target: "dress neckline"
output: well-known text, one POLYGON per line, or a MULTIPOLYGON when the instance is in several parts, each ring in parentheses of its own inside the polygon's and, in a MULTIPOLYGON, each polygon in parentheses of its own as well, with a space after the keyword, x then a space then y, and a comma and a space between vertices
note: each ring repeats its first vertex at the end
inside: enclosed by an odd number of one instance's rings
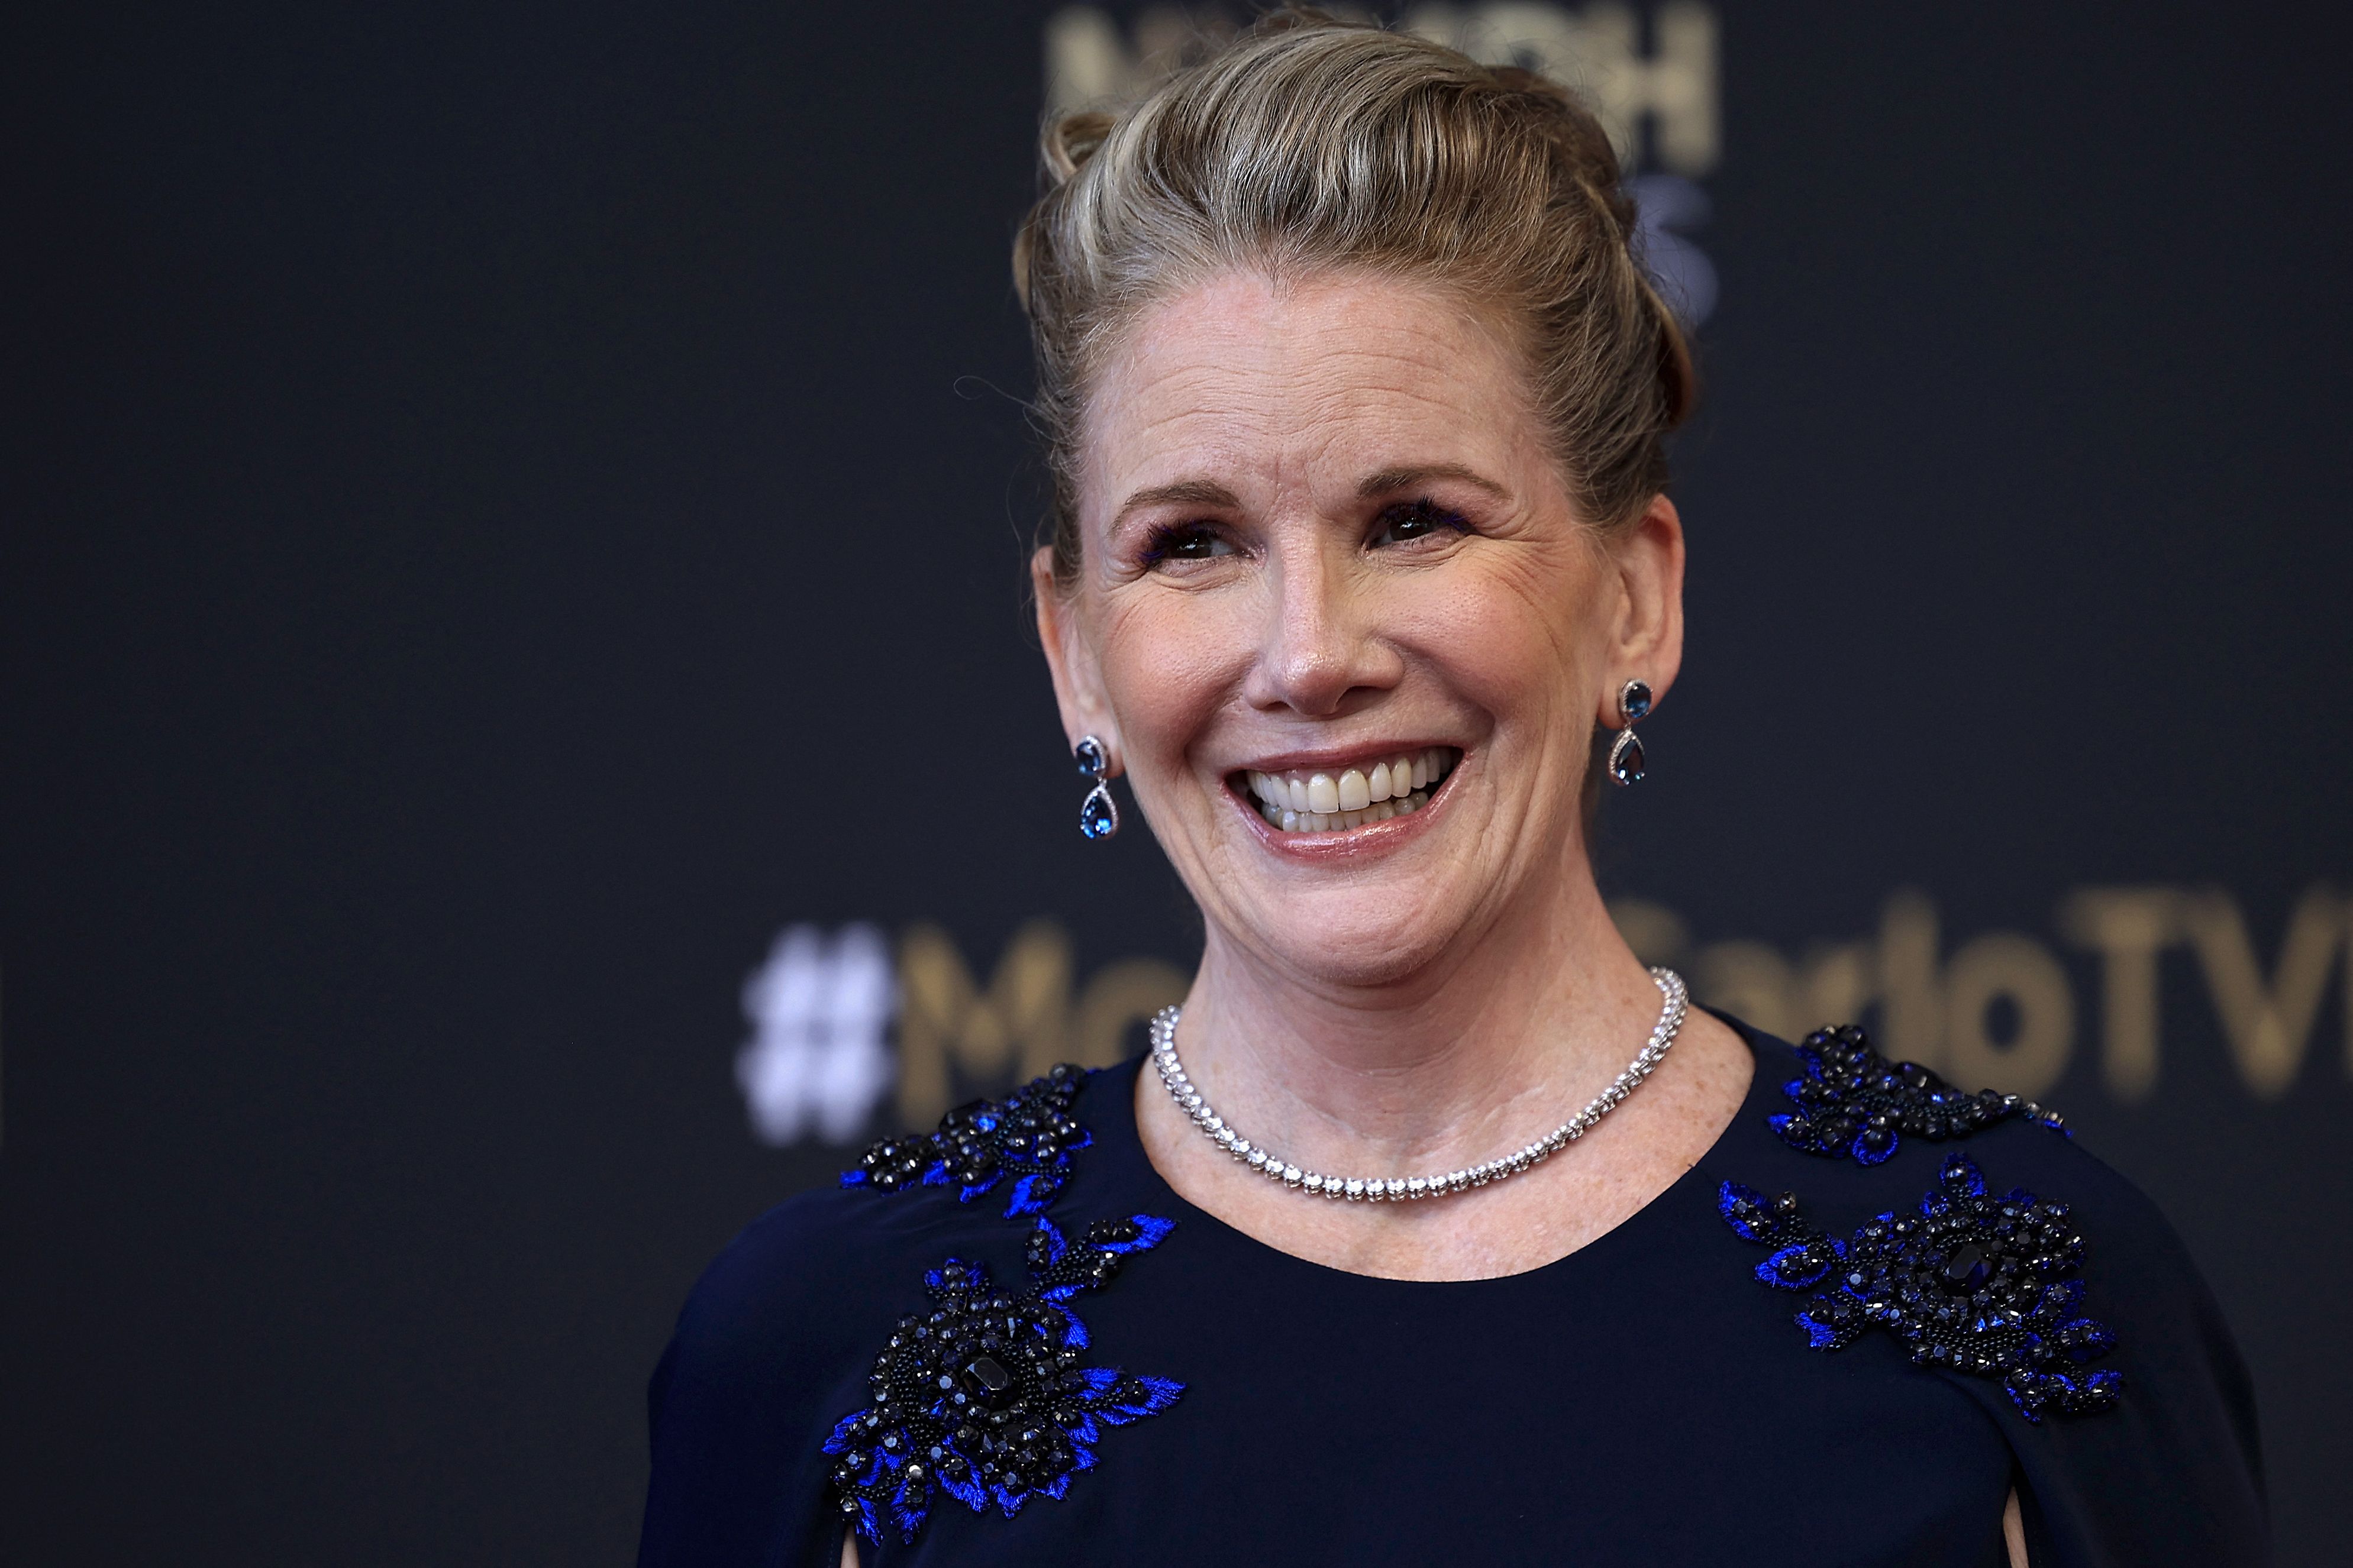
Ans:
POLYGON ((1182 1196, 1154 1165, 1143 1145, 1135 1110, 1139 1079, 1148 1058, 1137 1057, 1091 1074, 1082 1115, 1098 1145, 1092 1155, 1110 1166, 1123 1185, 1145 1191, 1149 1207, 1177 1221, 1180 1235, 1188 1229, 1213 1236, 1219 1249, 1238 1258, 1362 1289, 1422 1292, 1498 1290, 1546 1286, 1571 1271, 1609 1266, 1609 1255, 1661 1237, 1675 1215, 1691 1206, 1685 1197, 1696 1191, 1707 1215, 1714 1217, 1716 1168, 1735 1141, 1763 1126, 1782 1088, 1767 1057, 1776 1042, 1727 1013, 1704 1009, 1734 1030, 1752 1055, 1752 1077, 1738 1109, 1691 1166, 1617 1224, 1566 1254, 1514 1273, 1465 1279, 1409 1279, 1360 1273, 1293 1255, 1234 1226, 1182 1196))

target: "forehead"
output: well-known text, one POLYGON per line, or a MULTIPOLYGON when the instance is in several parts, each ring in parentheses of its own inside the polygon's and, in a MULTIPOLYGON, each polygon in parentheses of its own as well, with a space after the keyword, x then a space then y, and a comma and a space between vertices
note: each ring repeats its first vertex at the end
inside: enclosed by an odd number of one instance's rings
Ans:
POLYGON ((1390 279, 1328 277, 1281 283, 1255 271, 1222 273, 1155 304, 1139 317, 1097 383, 1088 409, 1082 467, 1082 500, 1091 510, 1111 493, 1199 476, 1279 485, 1355 484, 1362 473, 1404 463, 1458 462, 1498 475, 1531 458, 1540 446, 1516 359, 1498 333, 1461 302, 1437 289, 1390 279))

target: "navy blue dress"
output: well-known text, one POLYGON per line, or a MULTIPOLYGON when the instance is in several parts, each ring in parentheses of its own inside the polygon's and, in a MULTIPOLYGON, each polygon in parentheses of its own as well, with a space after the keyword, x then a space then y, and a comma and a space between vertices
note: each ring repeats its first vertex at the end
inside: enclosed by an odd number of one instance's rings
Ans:
POLYGON ((2225 1323, 2173 1231, 2147 1199, 2030 1105, 1958 1091, 1882 1060, 1851 1031, 1792 1047, 1743 1028, 1759 1066, 1745 1106, 1701 1162, 1627 1222, 1562 1260, 1504 1279, 1424 1283, 1359 1277, 1282 1255, 1184 1202, 1145 1160, 1133 1113, 1138 1064, 1057 1077, 951 1116, 939 1133, 876 1146, 838 1189, 798 1195, 745 1229, 697 1285, 651 1384, 652 1468, 641 1568, 836 1563, 845 1523, 860 1527, 863 1564, 1538 1563, 2001 1566, 2003 1500, 2017 1488, 2035 1568, 2256 1563, 2264 1558, 2264 1519, 2253 1394, 2225 1323))

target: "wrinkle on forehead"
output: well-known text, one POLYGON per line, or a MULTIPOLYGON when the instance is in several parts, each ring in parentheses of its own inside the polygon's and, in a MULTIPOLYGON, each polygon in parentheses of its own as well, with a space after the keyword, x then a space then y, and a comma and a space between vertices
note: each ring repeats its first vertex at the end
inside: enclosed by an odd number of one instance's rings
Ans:
POLYGON ((1100 379, 1089 406, 1081 480, 1082 510, 1095 535, 1120 498, 1136 489, 1249 471, 1261 483, 1356 485, 1362 473, 1399 464, 1459 460, 1488 472, 1514 469, 1542 454, 1542 441, 1516 352, 1481 315, 1442 290, 1384 278, 1340 275, 1285 283, 1249 270, 1217 275, 1144 311, 1100 379))

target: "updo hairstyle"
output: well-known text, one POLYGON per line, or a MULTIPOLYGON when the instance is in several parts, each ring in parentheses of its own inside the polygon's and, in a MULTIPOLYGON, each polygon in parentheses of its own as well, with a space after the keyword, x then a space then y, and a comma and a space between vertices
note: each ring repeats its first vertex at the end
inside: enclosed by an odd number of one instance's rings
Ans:
POLYGON ((1608 136, 1592 114, 1557 85, 1520 68, 1492 68, 1415 37, 1293 10, 1271 16, 1216 55, 1175 75, 1122 113, 1078 112, 1055 118, 1042 134, 1042 191, 1014 247, 1015 280, 1032 327, 1038 386, 1035 406, 1053 480, 1051 545, 1055 581, 1067 591, 1081 566, 1074 477, 1089 389, 1124 331, 1146 308, 1227 268, 1255 268, 1281 280, 1335 271, 1385 277, 1453 292, 1523 351, 1530 388, 1580 520, 1605 531, 1629 523, 1668 482, 1663 440, 1689 411, 1696 383, 1683 333, 1634 255, 1635 215, 1608 136))

